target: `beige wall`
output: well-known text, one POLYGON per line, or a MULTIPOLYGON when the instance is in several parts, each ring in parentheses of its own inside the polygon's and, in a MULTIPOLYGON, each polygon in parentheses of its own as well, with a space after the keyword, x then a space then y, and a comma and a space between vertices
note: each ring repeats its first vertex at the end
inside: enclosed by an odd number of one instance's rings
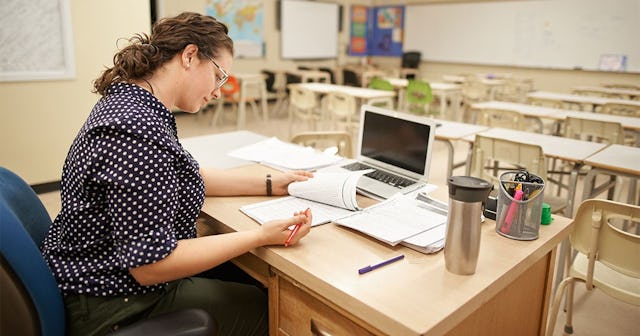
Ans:
POLYGON ((108 1, 88 0, 70 0, 76 72, 76 78, 71 80, 12 82, 0 82, 0 98, 2 102, 2 112, 0 116, 0 165, 15 171, 31 184, 45 183, 60 180, 61 169, 70 144, 98 98, 96 94, 91 93, 93 81, 107 65, 112 65, 112 57, 116 49, 116 39, 123 37, 128 38, 134 32, 150 32, 150 9, 148 0, 112 0, 108 1))
MULTIPOLYGON (((77 75, 74 80, 56 81, 0 83, 0 97, 4 111, 0 116, 0 164, 15 171, 32 184, 45 183, 59 180, 63 162, 70 144, 98 97, 91 93, 91 84, 105 65, 110 65, 117 38, 128 37, 137 32, 150 32, 149 1, 145 0, 128 1, 124 0, 101 1, 95 0, 70 0, 77 75)), ((481 72, 486 73, 511 72, 514 76, 533 78, 537 89, 568 92, 572 86, 613 82, 640 84, 640 75, 585 71, 559 70, 471 65, 466 64, 423 62, 420 68, 422 77, 432 80, 440 80, 444 74, 481 72)), ((374 5, 437 2, 425 0, 332 0, 343 5, 343 30, 339 38, 340 56, 335 60, 294 62, 280 59, 280 38, 275 26, 276 0, 264 0, 264 35, 267 46, 265 59, 235 59, 233 72, 256 72, 263 68, 294 69, 297 65, 324 66, 337 66, 349 63, 358 63, 360 58, 347 56, 349 32, 349 11, 352 4, 374 5)), ((204 12, 206 0, 159 0, 160 15, 170 16, 186 10, 204 12)), ((400 58, 374 57, 372 62, 393 67, 399 66, 400 58)))

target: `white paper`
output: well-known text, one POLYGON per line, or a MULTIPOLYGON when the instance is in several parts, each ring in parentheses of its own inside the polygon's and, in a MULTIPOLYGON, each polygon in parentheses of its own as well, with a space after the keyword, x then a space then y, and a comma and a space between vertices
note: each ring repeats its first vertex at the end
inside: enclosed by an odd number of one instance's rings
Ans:
POLYGON ((245 160, 258 162, 282 170, 312 170, 331 165, 343 160, 343 158, 330 152, 321 152, 310 147, 305 147, 285 142, 273 137, 250 145, 242 147, 228 153, 229 156, 245 160))
POLYGON ((404 240, 433 228, 446 222, 447 217, 418 206, 417 200, 413 197, 405 195, 398 194, 389 199, 350 216, 339 219, 335 221, 338 224, 360 231, 385 242, 391 245, 395 245, 404 240))
POLYGON ((290 196, 273 200, 247 205, 240 208, 241 211, 261 224, 272 220, 290 218, 297 211, 303 211, 309 208, 313 217, 312 226, 328 223, 338 218, 350 215, 352 211, 300 198, 290 196))

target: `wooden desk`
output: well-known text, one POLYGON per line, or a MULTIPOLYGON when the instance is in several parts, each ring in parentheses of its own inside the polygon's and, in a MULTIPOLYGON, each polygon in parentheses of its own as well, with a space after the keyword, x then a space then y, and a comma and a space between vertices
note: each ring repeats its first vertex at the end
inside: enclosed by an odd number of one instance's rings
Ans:
MULTIPOLYGON (((426 255, 401 246, 392 247, 360 233, 332 224, 317 227, 297 245, 290 247, 262 247, 238 258, 234 261, 269 287, 270 335, 309 335, 311 327, 335 335, 517 335, 543 335, 546 324, 556 247, 570 232, 570 219, 556 216, 552 226, 541 226, 539 238, 533 241, 516 241, 498 235, 495 231, 495 223, 489 219, 482 225, 481 247, 476 274, 469 276, 456 275, 446 271, 443 252, 426 255), (405 254, 404 260, 364 275, 358 275, 357 269, 399 254, 405 254)), ((209 233, 248 230, 259 225, 237 210, 240 206, 264 200, 267 197, 220 197, 206 199, 202 211, 210 217, 206 227, 209 233)), ((248 173, 263 174, 270 168, 257 165, 235 168, 248 173)), ((447 189, 442 187, 436 191, 436 198, 446 199, 447 189)))
POLYGON ((187 151, 193 155, 202 167, 213 167, 223 169, 228 169, 256 163, 225 155, 238 148, 258 142, 267 139, 267 137, 259 134, 244 130, 241 131, 229 132, 217 134, 192 137, 180 139, 181 144, 187 151))

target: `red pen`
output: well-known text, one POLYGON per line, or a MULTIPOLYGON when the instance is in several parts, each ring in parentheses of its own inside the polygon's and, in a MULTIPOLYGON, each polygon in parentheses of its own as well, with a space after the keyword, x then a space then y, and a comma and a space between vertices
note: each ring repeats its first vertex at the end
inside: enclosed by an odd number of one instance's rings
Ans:
MULTIPOLYGON (((301 225, 300 223, 294 226, 294 228, 285 242, 285 247, 287 247, 290 245, 293 238, 298 231, 301 225)), ((307 208, 304 212, 305 216, 309 217, 310 208, 307 208)))

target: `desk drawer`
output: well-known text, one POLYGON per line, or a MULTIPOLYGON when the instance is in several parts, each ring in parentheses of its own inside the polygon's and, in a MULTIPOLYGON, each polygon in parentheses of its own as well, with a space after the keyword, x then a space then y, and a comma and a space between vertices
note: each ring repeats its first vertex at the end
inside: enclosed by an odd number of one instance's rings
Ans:
POLYGON ((345 316, 341 314, 310 294, 303 288, 280 276, 273 280, 277 281, 278 292, 277 296, 278 300, 278 315, 277 319, 278 329, 278 335, 315 335, 319 336, 338 335, 372 335, 371 333, 345 316))

